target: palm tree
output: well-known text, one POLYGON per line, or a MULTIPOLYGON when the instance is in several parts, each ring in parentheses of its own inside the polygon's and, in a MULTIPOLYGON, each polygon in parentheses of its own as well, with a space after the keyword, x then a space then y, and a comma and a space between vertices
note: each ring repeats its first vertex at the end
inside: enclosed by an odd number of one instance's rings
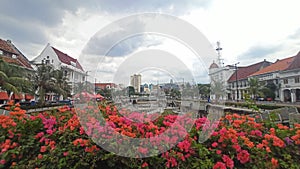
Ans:
POLYGON ((69 81, 68 83, 67 78, 64 74, 63 70, 61 69, 57 70, 53 70, 51 73, 51 80, 49 81, 53 82, 51 84, 55 83, 52 86, 52 90, 60 96, 63 96, 63 98, 67 98, 65 97, 70 96, 71 91, 71 87, 69 81))
POLYGON ((53 68, 49 65, 42 64, 37 67, 36 75, 35 73, 33 80, 35 85, 35 89, 38 91, 39 100, 42 105, 45 103, 45 93, 50 90, 51 90, 51 86, 54 86, 54 83, 51 83, 51 73, 53 68))
POLYGON ((24 77, 24 68, 22 68, 18 66, 12 65, 5 62, 1 59, 0 60, 0 85, 1 89, 5 90, 9 93, 13 92, 14 93, 19 93, 23 91, 23 92, 32 93, 33 91, 32 85, 31 83, 25 75, 24 77))
POLYGON ((45 97, 46 93, 53 93, 59 96, 63 96, 63 98, 65 98, 70 95, 71 91, 71 87, 68 81, 67 82, 67 78, 64 74, 64 72, 62 69, 54 70, 53 65, 42 64, 37 67, 37 70, 33 80, 35 85, 35 89, 38 91, 38 95, 40 100, 40 104, 45 104, 45 97))
POLYGON ((257 96, 262 94, 261 90, 263 86, 259 81, 258 78, 251 78, 248 80, 249 86, 249 92, 252 96, 254 99, 255 100, 256 100, 257 96))

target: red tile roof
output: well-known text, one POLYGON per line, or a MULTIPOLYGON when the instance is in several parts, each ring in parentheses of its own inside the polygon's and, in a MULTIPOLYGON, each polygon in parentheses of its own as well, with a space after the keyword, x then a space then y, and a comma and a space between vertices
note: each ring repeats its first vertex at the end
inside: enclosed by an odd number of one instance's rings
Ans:
POLYGON ((292 62, 294 58, 295 57, 291 57, 287 58, 284 59, 280 60, 279 60, 269 66, 266 67, 252 74, 251 76, 259 75, 268 73, 280 71, 284 70, 289 67, 292 62))
MULTIPOLYGON (((272 63, 267 61, 264 61, 251 65, 244 67, 238 67, 237 74, 237 80, 240 80, 245 79, 250 75, 260 70, 265 67, 270 65, 272 63)), ((236 81, 236 73, 237 72, 233 73, 231 77, 229 78, 228 82, 231 82, 236 81)))
POLYGON ((0 94, 0 100, 8 100, 8 96, 7 92, 1 91, 0 94))
POLYGON ((23 99, 23 98, 22 94, 16 94, 16 93, 12 95, 12 99, 15 100, 13 99, 19 100, 23 99))
POLYGON ((1 57, 4 61, 8 63, 13 64, 29 69, 33 70, 33 69, 27 58, 14 46, 11 42, 0 39, 0 49, 4 51, 9 53, 14 54, 18 57, 14 58, 13 58, 9 56, 1 56, 1 57))
POLYGON ((108 86, 112 87, 110 88, 115 88, 118 86, 114 83, 95 83, 95 87, 100 87, 98 88, 104 89, 108 86))
POLYGON ((285 70, 287 70, 300 69, 300 51, 295 57, 294 55, 294 60, 292 62, 285 70))
POLYGON ((18 54, 8 43, 8 42, 1 39, 0 40, 0 49, 7 52, 14 54, 18 54))
POLYGON ((23 66, 21 62, 17 59, 12 58, 5 56, 0 56, 0 60, 1 59, 5 62, 10 63, 8 64, 13 64, 19 66, 23 66))
POLYGON ((75 63, 76 65, 75 67, 83 71, 83 69, 79 62, 78 61, 78 60, 64 53, 53 47, 52 47, 55 52, 56 53, 58 57, 61 62, 66 64, 68 65, 72 65, 71 62, 75 63))

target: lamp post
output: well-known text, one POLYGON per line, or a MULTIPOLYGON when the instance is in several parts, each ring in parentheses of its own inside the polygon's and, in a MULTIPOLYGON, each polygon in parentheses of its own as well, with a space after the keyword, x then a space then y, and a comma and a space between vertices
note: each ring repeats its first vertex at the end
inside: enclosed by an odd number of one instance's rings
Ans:
POLYGON ((241 63, 239 62, 238 62, 234 64, 235 66, 235 71, 236 85, 237 93, 236 100, 238 103, 239 99, 238 101, 239 96, 238 83, 238 76, 237 75, 238 71, 237 73, 238 67, 237 69, 237 64, 241 63))
POLYGON ((90 71, 86 71, 85 86, 87 92, 87 87, 88 89, 87 84, 88 72, 92 72, 90 71))
POLYGON ((94 89, 95 87, 94 91, 96 95, 97 92, 96 91, 96 77, 95 80, 94 89))

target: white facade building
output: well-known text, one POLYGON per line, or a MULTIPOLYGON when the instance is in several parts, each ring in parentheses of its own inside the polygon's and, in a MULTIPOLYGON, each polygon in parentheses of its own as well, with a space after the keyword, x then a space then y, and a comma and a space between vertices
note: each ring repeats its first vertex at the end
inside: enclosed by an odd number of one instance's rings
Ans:
MULTIPOLYGON (((230 66, 220 67, 216 63, 212 63, 209 68, 209 74, 211 82, 210 83, 213 89, 217 84, 218 84, 221 90, 220 93, 219 99, 224 100, 228 100, 230 92, 228 89, 228 84, 227 82, 230 77, 231 77, 235 70, 234 67, 230 66)), ((216 94, 212 91, 210 98, 213 100, 216 99, 216 94)))
POLYGON ((54 68, 55 69, 61 69, 64 71, 64 75, 66 76, 72 87, 72 96, 74 93, 74 87, 76 84, 85 82, 87 77, 87 74, 83 69, 78 60, 68 55, 53 47, 48 43, 41 53, 34 59, 33 60, 34 64, 51 64, 54 68))
POLYGON ((280 100, 286 102, 290 102, 294 103, 296 102, 300 102, 300 52, 295 56, 294 56, 292 61, 287 68, 282 71, 279 75, 280 87, 280 100))

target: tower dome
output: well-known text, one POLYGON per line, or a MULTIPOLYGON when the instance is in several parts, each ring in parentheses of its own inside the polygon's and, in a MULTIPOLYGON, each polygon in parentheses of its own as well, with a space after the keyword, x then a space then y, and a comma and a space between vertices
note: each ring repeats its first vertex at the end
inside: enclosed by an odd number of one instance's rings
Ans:
POLYGON ((210 65, 209 69, 218 68, 220 67, 215 63, 214 62, 210 65))

